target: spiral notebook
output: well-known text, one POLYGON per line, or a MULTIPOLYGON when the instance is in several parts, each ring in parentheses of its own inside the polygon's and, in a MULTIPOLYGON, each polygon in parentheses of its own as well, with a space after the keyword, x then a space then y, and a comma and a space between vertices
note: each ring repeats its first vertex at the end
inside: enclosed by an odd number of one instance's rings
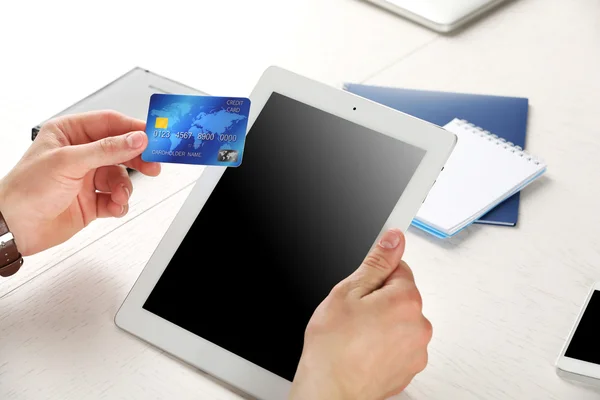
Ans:
MULTIPOLYGON (((485 128, 525 149, 529 107, 527 98, 454 92, 433 91, 429 90, 377 86, 351 83, 345 83, 343 87, 345 90, 439 126, 443 126, 456 118, 465 119, 472 123, 485 128)), ((516 226, 519 214, 520 193, 516 193, 474 222, 475 223, 509 226, 516 226)))
POLYGON ((546 164, 541 160, 524 151, 522 148, 464 120, 455 119, 443 127, 458 136, 457 145, 413 221, 412 225, 440 238, 446 238, 454 235, 475 221, 504 200, 521 190, 543 174, 546 170, 546 164))

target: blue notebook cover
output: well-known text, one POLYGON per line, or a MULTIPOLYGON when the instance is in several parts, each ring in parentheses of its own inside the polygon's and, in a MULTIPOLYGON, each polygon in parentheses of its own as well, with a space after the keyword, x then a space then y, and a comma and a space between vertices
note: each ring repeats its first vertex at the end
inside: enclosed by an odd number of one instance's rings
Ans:
MULTIPOLYGON (((345 90, 442 127, 455 118, 464 119, 509 141, 525 149, 525 143, 528 114, 528 98, 481 95, 408 89, 355 84, 344 84, 345 90)), ((516 193, 479 219, 476 223, 515 226, 518 218, 520 194, 516 193)))

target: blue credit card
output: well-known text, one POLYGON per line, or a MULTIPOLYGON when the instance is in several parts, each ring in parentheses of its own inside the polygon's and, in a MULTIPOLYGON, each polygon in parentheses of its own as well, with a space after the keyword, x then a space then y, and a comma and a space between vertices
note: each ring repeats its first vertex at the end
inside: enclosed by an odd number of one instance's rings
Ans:
POLYGON ((146 127, 149 143, 142 155, 143 160, 149 162, 175 163, 235 167, 241 165, 247 129, 251 101, 247 98, 220 97, 187 95, 153 94, 150 101, 146 127))

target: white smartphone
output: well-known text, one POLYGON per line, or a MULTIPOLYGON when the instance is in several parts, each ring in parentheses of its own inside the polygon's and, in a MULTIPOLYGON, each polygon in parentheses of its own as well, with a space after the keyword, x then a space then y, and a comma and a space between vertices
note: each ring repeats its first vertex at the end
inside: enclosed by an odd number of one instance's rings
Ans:
POLYGON ((590 291, 556 363, 556 366, 558 375, 564 378, 595 386, 600 386, 600 282, 596 282, 590 291))

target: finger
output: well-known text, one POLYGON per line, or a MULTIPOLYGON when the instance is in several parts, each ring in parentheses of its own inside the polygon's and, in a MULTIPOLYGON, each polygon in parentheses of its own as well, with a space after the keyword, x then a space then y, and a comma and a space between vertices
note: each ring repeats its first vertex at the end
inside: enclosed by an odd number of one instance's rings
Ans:
POLYGON ((122 217, 127 214, 129 207, 128 205, 121 205, 114 202, 111 198, 111 194, 105 193, 97 193, 97 218, 106 218, 113 217, 118 218, 122 217))
POLYGON ((395 303, 399 303, 407 301, 417 305, 420 311, 422 308, 422 297, 415 283, 413 272, 405 262, 401 260, 396 269, 387 279, 381 289, 374 293, 373 294, 374 298, 381 296, 386 296, 395 303))
POLYGON ((74 176, 79 177, 84 175, 91 170, 105 166, 120 164, 126 163, 139 156, 147 146, 148 140, 145 132, 137 131, 114 137, 109 137, 90 143, 65 147, 59 150, 64 153, 63 161, 64 167, 74 176))
POLYGON ((414 275, 411 269, 405 261, 401 260, 398 265, 395 271, 389 276, 383 286, 400 286, 407 282, 414 284, 415 280, 414 275))
POLYGON ((129 132, 145 130, 145 122, 125 115, 112 110, 106 110, 102 111, 94 111, 65 116, 52 121, 55 123, 68 138, 70 143, 76 145, 94 142, 107 137, 118 136, 129 132))
POLYGON ((141 155, 123 164, 127 167, 138 171, 145 175, 150 176, 158 176, 161 171, 161 164, 154 162, 146 162, 141 159, 141 155))
POLYGON ((359 267, 348 279, 353 294, 361 298, 382 287, 386 281, 393 273, 397 268, 404 252, 405 244, 405 239, 403 234, 400 230, 392 229, 384 233, 379 242, 370 252, 359 267))
POLYGON ((133 186, 126 169, 125 166, 115 165, 98 168, 95 173, 94 180, 95 189, 99 191, 111 194, 112 201, 120 205, 126 205, 129 201, 129 199, 133 190, 133 186))

